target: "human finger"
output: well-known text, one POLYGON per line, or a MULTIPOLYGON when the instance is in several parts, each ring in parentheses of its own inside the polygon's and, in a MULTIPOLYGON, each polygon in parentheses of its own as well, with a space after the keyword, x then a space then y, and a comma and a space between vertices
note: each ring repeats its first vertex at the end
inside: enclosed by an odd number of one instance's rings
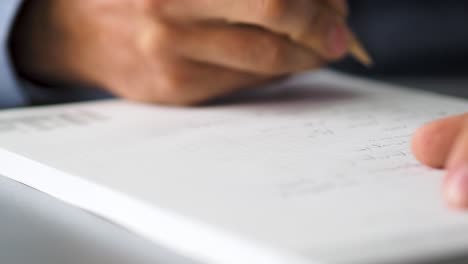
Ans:
MULTIPOLYGON (((205 63, 212 64, 241 71, 265 75, 282 75, 321 67, 325 61, 316 53, 283 37, 258 28, 227 25, 226 24, 204 25, 197 24, 188 26, 178 26, 176 30, 173 26, 168 34, 170 35, 167 45, 173 45, 173 52, 190 59, 205 63)), ((166 49, 170 47, 160 47, 159 48, 166 49)))
POLYGON ((172 59, 171 63, 167 63, 163 66, 155 67, 157 70, 147 77, 153 80, 153 82, 145 82, 148 84, 143 90, 141 86, 137 92, 131 89, 118 89, 114 91, 122 97, 142 102, 175 105, 197 105, 224 95, 262 83, 271 78, 270 77, 256 75, 217 66, 196 62, 181 58, 177 59, 172 59))
POLYGON ((463 126, 458 135, 454 143, 447 162, 447 172, 444 183, 444 193, 446 198, 450 205, 459 208, 468 209, 468 113, 463 121, 463 126))
POLYGON ((462 120, 466 117, 463 115, 458 115, 452 117, 446 118, 429 123, 418 130, 413 137, 412 148, 414 154, 417 159, 428 166, 439 168, 444 167, 452 147, 458 134, 462 127, 462 120))
POLYGON ((200 20, 218 20, 259 26, 273 32, 285 35, 307 47, 313 49, 322 56, 327 59, 333 60, 341 57, 347 53, 350 39, 350 32, 345 22, 345 19, 342 14, 330 7, 328 1, 308 0, 298 0, 294 1, 286 0, 240 0, 236 1, 224 0, 209 0, 199 1, 177 0, 161 1, 163 4, 158 4, 158 10, 166 15, 166 16, 183 20, 189 19, 200 20))

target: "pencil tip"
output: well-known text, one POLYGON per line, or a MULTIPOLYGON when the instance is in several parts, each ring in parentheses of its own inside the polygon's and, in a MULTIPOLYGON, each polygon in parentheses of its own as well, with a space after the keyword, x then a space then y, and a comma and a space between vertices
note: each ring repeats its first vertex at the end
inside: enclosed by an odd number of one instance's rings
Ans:
POLYGON ((374 64, 373 60, 369 54, 358 39, 354 36, 353 36, 350 49, 350 53, 355 59, 368 68, 371 68, 374 64))

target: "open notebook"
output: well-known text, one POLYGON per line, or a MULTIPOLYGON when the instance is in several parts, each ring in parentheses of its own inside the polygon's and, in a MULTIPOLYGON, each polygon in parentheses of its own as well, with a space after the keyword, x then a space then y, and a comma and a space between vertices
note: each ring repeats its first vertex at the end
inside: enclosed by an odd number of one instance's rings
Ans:
POLYGON ((215 104, 192 108, 176 108, 144 105, 118 100, 6 111, 0 112, 0 174, 11 178, 108 219, 147 238, 203 263, 240 264, 366 263, 419 261, 468 252, 468 214, 447 209, 440 194, 442 172, 422 167, 412 157, 409 147, 411 135, 417 127, 430 120, 456 113, 468 111, 467 101, 400 88, 325 71, 317 74, 307 74, 215 104))

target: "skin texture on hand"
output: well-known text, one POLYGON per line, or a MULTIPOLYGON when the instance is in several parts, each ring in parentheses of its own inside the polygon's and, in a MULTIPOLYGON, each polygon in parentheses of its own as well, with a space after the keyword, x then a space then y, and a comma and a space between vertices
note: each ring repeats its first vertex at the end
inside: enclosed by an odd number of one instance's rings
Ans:
POLYGON ((85 0, 81 1, 55 0, 34 1, 30 0, 25 4, 14 29, 12 40, 13 59, 21 74, 26 78, 46 84, 54 83, 82 83, 105 88, 117 95, 141 102, 186 105, 193 105, 288 74, 319 68, 329 62, 339 59, 347 53, 349 44, 349 30, 344 22, 347 11, 346 2, 342 0, 112 0, 85 0))
POLYGON ((458 208, 468 209, 468 113, 450 117, 430 123, 418 130, 415 135, 413 141, 413 151, 415 155, 420 161, 429 166, 437 168, 443 168, 448 170, 444 180, 443 193, 449 205, 458 208))

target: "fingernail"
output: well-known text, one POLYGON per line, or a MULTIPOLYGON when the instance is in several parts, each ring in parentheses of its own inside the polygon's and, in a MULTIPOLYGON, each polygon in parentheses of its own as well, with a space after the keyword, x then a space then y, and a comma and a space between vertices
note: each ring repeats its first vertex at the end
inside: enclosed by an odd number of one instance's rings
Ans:
POLYGON ((343 56, 347 53, 348 49, 348 44, 349 38, 348 31, 345 25, 336 21, 332 23, 328 32, 327 42, 328 51, 332 57, 338 58, 343 56))
POLYGON ((468 208, 468 164, 465 164, 454 169, 449 171, 447 178, 445 189, 446 195, 446 199, 447 197, 449 203, 454 206, 460 208, 468 208))

